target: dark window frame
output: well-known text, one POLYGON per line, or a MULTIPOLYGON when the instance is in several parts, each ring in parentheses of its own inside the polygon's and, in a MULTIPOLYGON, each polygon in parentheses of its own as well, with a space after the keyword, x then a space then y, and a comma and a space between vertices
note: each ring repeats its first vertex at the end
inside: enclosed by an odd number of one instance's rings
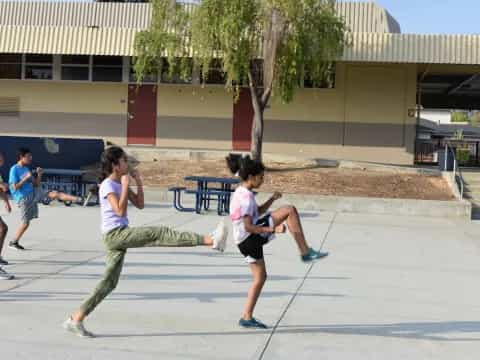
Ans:
POLYGON ((9 67, 18 67, 17 71, 18 77, 12 77, 2 76, 2 72, 0 70, 0 75, 0 79, 11 80, 21 80, 22 78, 22 62, 23 58, 22 54, 8 53, 2 53, 4 54, 0 54, 0 69, 1 70, 3 66, 9 67), (8 59, 8 56, 16 57, 19 59, 8 59), (4 58, 7 57, 7 59, 4 58))

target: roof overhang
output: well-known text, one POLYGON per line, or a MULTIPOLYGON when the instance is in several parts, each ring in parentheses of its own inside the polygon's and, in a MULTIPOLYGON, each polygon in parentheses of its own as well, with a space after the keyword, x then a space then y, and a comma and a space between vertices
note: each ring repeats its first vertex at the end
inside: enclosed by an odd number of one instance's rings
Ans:
MULTIPOLYGON (((345 49, 340 61, 391 63, 480 65, 480 35, 421 35, 374 33, 350 33, 351 45, 345 49)), ((0 26, 0 53, 34 53, 133 56, 135 34, 143 29, 112 27, 75 27, 53 26, 0 26)))

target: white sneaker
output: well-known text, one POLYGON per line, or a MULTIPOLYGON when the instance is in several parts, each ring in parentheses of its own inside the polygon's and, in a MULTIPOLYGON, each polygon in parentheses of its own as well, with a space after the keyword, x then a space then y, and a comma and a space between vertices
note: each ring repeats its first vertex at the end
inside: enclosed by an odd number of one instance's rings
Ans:
POLYGON ((95 337, 94 334, 88 331, 84 328, 83 322, 75 322, 70 316, 63 324, 63 328, 68 331, 71 332, 76 335, 82 337, 86 337, 91 338, 95 337))
POLYGON ((222 219, 217 226, 213 233, 212 232, 213 244, 212 249, 222 252, 225 250, 226 246, 226 242, 228 234, 228 229, 224 220, 225 219, 222 219))
POLYGON ((8 273, 0 267, 0 280, 10 280, 14 279, 14 275, 8 273))

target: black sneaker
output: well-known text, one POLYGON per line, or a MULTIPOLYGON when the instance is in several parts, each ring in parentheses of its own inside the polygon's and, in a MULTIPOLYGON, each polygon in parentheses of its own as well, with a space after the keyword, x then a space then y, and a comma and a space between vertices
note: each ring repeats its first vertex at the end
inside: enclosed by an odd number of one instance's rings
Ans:
POLYGON ((25 250, 25 248, 16 241, 13 241, 9 243, 9 247, 13 249, 20 250, 25 250))
POLYGON ((8 273, 4 270, 1 267, 0 269, 0 280, 10 280, 14 279, 14 275, 8 273))
POLYGON ((0 255, 0 265, 7 265, 9 264, 8 261, 4 260, 0 255))

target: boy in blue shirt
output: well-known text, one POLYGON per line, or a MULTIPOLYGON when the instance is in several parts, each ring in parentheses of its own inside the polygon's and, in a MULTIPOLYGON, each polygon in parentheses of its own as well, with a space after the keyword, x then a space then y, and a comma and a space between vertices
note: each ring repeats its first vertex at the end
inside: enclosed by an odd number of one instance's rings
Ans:
POLYGON ((39 167, 35 170, 38 176, 34 177, 30 168, 32 161, 32 154, 30 150, 22 147, 17 150, 17 163, 10 168, 9 179, 9 183, 10 191, 14 200, 18 205, 20 209, 22 223, 15 233, 14 240, 9 243, 9 247, 19 250, 26 250, 23 246, 19 244, 19 241, 29 226, 31 220, 38 217, 38 204, 46 195, 52 200, 57 199, 63 201, 68 201, 80 203, 82 199, 78 197, 55 191, 51 191, 44 193, 41 188, 41 181, 43 169, 39 167))

